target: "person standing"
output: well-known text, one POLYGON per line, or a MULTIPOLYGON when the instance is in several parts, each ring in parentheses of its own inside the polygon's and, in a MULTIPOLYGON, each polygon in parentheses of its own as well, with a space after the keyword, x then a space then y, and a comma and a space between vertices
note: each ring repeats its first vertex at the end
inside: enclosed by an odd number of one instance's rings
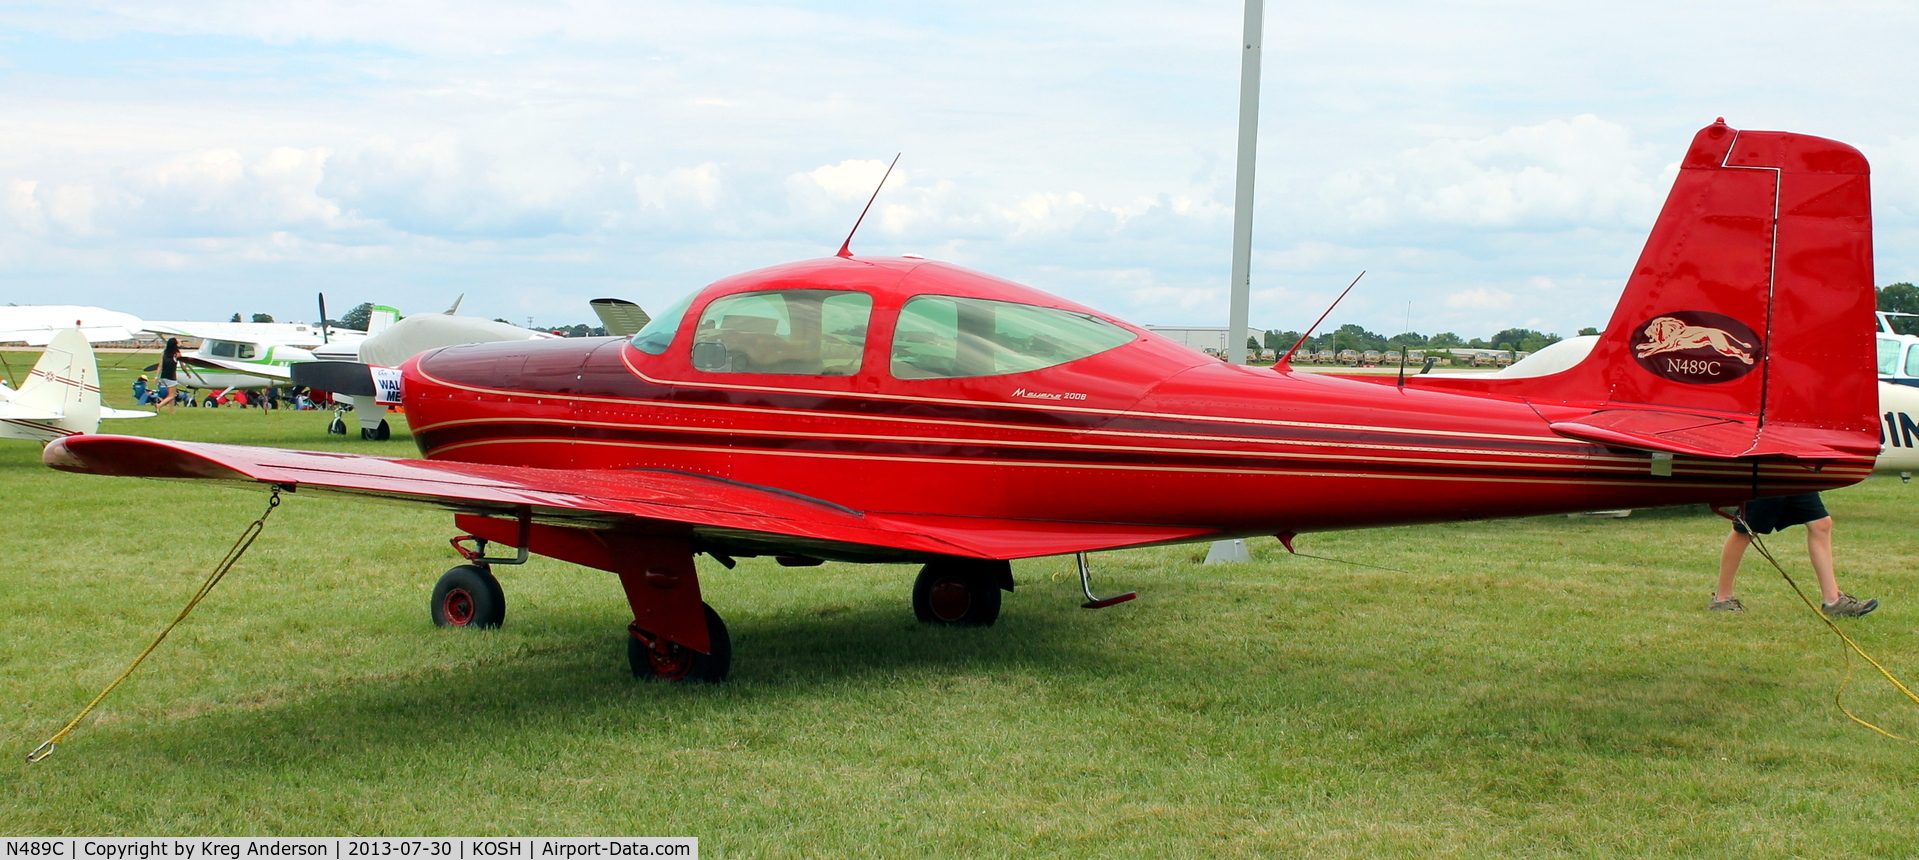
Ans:
POLYGON ((1833 520, 1825 508, 1818 492, 1790 496, 1756 499, 1744 505, 1743 522, 1736 521, 1722 551, 1718 585, 1708 608, 1713 611, 1745 611, 1743 604, 1734 594, 1734 582, 1746 549, 1752 542, 1754 533, 1763 535, 1796 525, 1806 525, 1809 557, 1821 590, 1823 612, 1830 617, 1856 617, 1871 613, 1880 604, 1876 599, 1860 600, 1842 592, 1837 584, 1834 569, 1832 544, 1833 520))
POLYGON ((179 356, 181 351, 177 338, 169 337, 163 350, 159 371, 159 384, 165 392, 158 405, 166 407, 170 415, 175 413, 175 402, 181 391, 178 379, 179 356))

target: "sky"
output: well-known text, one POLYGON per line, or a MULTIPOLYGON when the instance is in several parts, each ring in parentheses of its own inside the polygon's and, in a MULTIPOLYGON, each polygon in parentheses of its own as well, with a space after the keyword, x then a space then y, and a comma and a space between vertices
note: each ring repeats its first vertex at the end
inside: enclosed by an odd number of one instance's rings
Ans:
MULTIPOLYGON (((853 245, 857 254, 919 253, 1020 281, 1143 324, 1224 325, 1227 312, 1242 14, 1241 1, 694 2, 244 1, 0 3, 0 303, 97 305, 153 319, 225 319, 234 312, 310 321, 322 291, 334 316, 365 300, 413 312, 441 310, 464 293, 463 313, 552 326, 592 320, 587 300, 612 295, 655 309, 728 274, 834 252, 895 152, 903 156, 853 245)), ((1694 132, 1722 115, 1736 128, 1789 130, 1847 141, 1873 162, 1878 283, 1919 280, 1919 4, 1900 2, 1356 2, 1267 7, 1252 280, 1255 328, 1307 326, 1361 269, 1368 275, 1326 324, 1476 336, 1515 326, 1566 334, 1605 322, 1694 132)))

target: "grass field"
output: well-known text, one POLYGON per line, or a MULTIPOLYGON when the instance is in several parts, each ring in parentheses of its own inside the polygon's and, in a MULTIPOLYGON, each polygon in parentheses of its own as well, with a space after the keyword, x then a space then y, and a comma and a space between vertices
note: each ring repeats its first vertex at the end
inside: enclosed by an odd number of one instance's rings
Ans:
MULTIPOLYGON (((1406 570, 1393 573, 1286 556, 1273 540, 1256 541, 1253 564, 1201 567, 1204 545, 1100 554, 1094 560, 1101 591, 1139 590, 1138 602, 1083 612, 1068 559, 1021 561, 1000 624, 985 630, 928 630, 912 621, 909 567, 784 568, 751 559, 730 572, 702 560, 705 591, 734 634, 733 681, 699 688, 634 682, 622 654, 625 605, 613 576, 544 560, 501 572, 510 608, 500 631, 443 631, 428 622, 427 591, 453 559, 445 515, 295 494, 228 580, 51 760, 28 767, 20 757, 60 726, 162 627, 265 498, 264 493, 55 473, 39 465, 37 445, 0 442, 7 556, 0 563, 0 686, 11 765, 0 766, 0 829, 9 834, 697 835, 709 857, 1910 857, 1919 811, 1919 751, 1848 723, 1831 702, 1841 660, 1834 640, 1755 557, 1742 578, 1745 616, 1704 612, 1725 523, 1699 510, 1643 511, 1626 520, 1547 518, 1305 536, 1302 551, 1406 570)), ((1898 672, 1919 677, 1912 525, 1919 487, 1878 478, 1827 497, 1837 517, 1841 584, 1886 606, 1847 628, 1898 672)), ((107 425, 106 431, 406 455, 412 446, 322 436, 323 414, 184 409, 177 415, 107 425)), ((1874 676, 1860 676, 1847 702, 1896 732, 1919 732, 1919 714, 1874 676)), ((1806 568, 1798 531, 1774 542, 1797 575, 1806 568)), ((105 377, 124 407, 126 371, 105 377)))

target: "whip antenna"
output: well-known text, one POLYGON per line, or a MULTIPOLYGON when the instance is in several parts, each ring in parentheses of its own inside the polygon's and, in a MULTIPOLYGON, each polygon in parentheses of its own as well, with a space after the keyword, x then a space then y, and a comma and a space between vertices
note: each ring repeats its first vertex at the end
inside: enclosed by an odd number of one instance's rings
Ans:
POLYGON ((1297 350, 1337 306, 1366 273, 1363 269, 1319 318, 1274 365, 1275 369, 1282 369, 1289 366, 1290 359, 1297 350))
POLYGON ((879 184, 875 189, 838 252, 836 256, 844 258, 851 258, 850 241, 856 233, 864 218, 900 157, 901 153, 896 153, 895 157, 888 167, 879 184))

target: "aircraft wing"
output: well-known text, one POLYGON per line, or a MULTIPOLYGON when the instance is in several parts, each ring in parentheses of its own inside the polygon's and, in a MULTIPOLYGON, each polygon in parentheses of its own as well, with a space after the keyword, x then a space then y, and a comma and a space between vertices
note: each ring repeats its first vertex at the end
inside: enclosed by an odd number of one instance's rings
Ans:
POLYGON ((276 365, 259 362, 233 361, 207 357, 182 355, 179 360, 184 364, 205 369, 226 371, 273 379, 288 380, 292 379, 290 367, 286 365, 276 365))
POLYGON ((821 557, 875 560, 909 560, 937 555, 1011 559, 1195 539, 1214 532, 1196 527, 1127 525, 867 513, 773 488, 669 470, 562 470, 382 457, 106 435, 84 435, 53 442, 42 454, 46 465, 76 473, 277 485, 373 498, 476 515, 511 516, 526 506, 535 522, 578 527, 681 531, 723 545, 821 557))
POLYGON ((56 333, 78 327, 89 342, 133 339, 135 332, 141 330, 142 321, 133 315, 87 306, 0 306, 0 342, 22 341, 32 346, 46 346, 56 333))

